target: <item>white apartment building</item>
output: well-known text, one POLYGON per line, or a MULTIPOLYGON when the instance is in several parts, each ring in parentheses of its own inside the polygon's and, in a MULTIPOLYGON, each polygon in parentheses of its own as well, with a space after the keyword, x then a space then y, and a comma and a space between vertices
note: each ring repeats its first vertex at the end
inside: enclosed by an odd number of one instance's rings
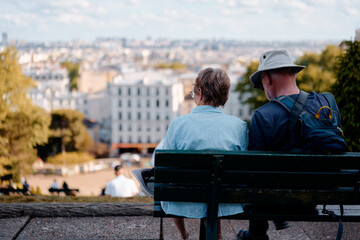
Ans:
POLYGON ((155 147, 165 135, 167 129, 172 119, 181 114, 181 108, 184 98, 183 84, 178 82, 169 72, 161 71, 153 71, 149 70, 144 72, 133 72, 125 73, 114 78, 111 89, 112 135, 112 144, 121 144, 117 147, 126 146, 130 146, 141 148, 141 144, 154 144, 155 147))
POLYGON ((79 92, 69 92, 69 80, 67 70, 58 68, 59 69, 47 69, 43 70, 29 69, 25 69, 24 72, 25 75, 32 77, 36 84, 36 88, 34 88, 29 92, 29 96, 35 104, 43 108, 48 112, 57 109, 71 109, 78 110, 86 115, 88 114, 87 103, 87 94, 79 92))

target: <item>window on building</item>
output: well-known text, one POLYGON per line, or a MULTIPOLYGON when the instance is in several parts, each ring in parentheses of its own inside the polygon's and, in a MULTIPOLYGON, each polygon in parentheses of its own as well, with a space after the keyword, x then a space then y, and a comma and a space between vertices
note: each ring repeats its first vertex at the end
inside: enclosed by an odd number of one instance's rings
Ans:
POLYGON ((142 143, 141 137, 139 135, 138 139, 138 143, 142 143))
POLYGON ((123 125, 119 124, 119 131, 122 131, 122 126, 123 125))
POLYGON ((160 105, 160 101, 158 100, 156 100, 156 107, 159 107, 160 105))
POLYGON ((138 108, 142 107, 141 106, 141 100, 138 100, 137 105, 138 108))
POLYGON ((147 112, 147 120, 150 120, 150 112, 147 112))
POLYGON ((150 107, 150 100, 147 100, 146 106, 149 107, 150 107))
POLYGON ((141 132, 141 125, 138 125, 138 132, 141 132))
POLYGON ((141 121, 141 112, 138 112, 138 117, 137 115, 139 121, 140 119, 141 121))
POLYGON ((123 119, 122 118, 122 114, 123 113, 119 112, 119 120, 123 119))
POLYGON ((133 137, 129 136, 129 141, 127 142, 132 143, 132 138, 133 137))
POLYGON ((160 132, 160 127, 158 125, 157 129, 157 132, 160 132))
POLYGON ((121 93, 121 88, 119 88, 118 90, 118 94, 120 97, 121 93))
POLYGON ((128 127, 128 131, 131 132, 132 130, 131 123, 128 127))
POLYGON ((131 112, 128 112, 128 120, 131 120, 131 112))
POLYGON ((167 87, 166 86, 165 91, 166 96, 168 96, 169 92, 169 88, 167 87))
POLYGON ((150 132, 151 130, 151 128, 149 127, 147 127, 147 131, 150 132))
POLYGON ((119 100, 118 105, 118 107, 121 107, 122 106, 122 102, 123 101, 119 100))
POLYGON ((131 96, 131 88, 128 88, 128 96, 131 96))
POLYGON ((169 116, 167 114, 165 118, 167 120, 169 120, 169 116))
POLYGON ((147 143, 151 143, 151 138, 152 137, 148 136, 147 141, 147 143))
POLYGON ((239 109, 239 116, 242 117, 243 115, 243 110, 241 109, 239 109))
POLYGON ((159 88, 156 88, 156 96, 159 96, 159 88))
POLYGON ((156 116, 156 120, 160 120, 160 115, 158 113, 156 116))
POLYGON ((140 96, 141 95, 141 91, 140 88, 137 88, 137 95, 140 96))
POLYGON ((122 136, 120 136, 119 143, 120 143, 124 142, 122 140, 122 136))
POLYGON ((131 107, 131 100, 129 98, 128 103, 128 107, 131 107))
POLYGON ((146 95, 149 96, 150 96, 150 88, 147 88, 146 91, 146 95))
POLYGON ((168 107, 169 105, 169 100, 166 100, 165 102, 165 106, 168 107))

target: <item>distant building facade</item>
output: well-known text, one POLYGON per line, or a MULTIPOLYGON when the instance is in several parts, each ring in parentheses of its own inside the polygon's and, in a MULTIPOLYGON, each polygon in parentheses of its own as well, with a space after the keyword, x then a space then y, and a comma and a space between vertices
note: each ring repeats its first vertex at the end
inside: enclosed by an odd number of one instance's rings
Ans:
POLYGON ((360 41, 360 28, 356 30, 356 34, 355 39, 356 41, 360 41))
POLYGON ((29 92, 29 96, 35 104, 43 108, 48 112, 57 109, 70 109, 77 110, 85 114, 85 117, 88 113, 87 102, 87 94, 79 92, 74 92, 69 91, 69 80, 68 75, 66 69, 60 68, 59 69, 45 70, 36 70, 32 69, 24 71, 24 74, 30 77, 35 81, 36 87, 29 92))
POLYGON ((229 96, 228 100, 224 107, 223 112, 230 115, 233 115, 242 119, 243 120, 249 121, 250 120, 252 115, 252 111, 249 105, 241 103, 239 98, 240 94, 239 92, 235 91, 237 84, 240 79, 240 76, 236 75, 230 75, 232 74, 229 75, 231 82, 229 96))
POLYGON ((172 75, 167 72, 157 72, 149 70, 144 72, 131 72, 120 75, 114 78, 111 88, 112 137, 112 141, 114 148, 133 148, 144 149, 156 146, 164 136, 172 119, 180 115, 184 98, 183 84, 178 82, 172 75))

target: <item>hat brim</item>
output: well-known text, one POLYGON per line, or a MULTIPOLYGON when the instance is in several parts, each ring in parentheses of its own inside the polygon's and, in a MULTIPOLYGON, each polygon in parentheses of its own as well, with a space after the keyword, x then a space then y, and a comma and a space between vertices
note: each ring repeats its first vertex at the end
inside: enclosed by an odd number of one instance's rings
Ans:
POLYGON ((259 89, 263 89, 263 84, 262 86, 261 78, 262 72, 270 70, 273 70, 283 68, 295 68, 297 73, 306 68, 306 66, 296 65, 290 65, 286 64, 288 65, 282 65, 275 67, 277 68, 272 68, 262 69, 257 71, 250 76, 250 82, 252 83, 253 87, 259 89))
POLYGON ((152 168, 144 168, 142 169, 136 169, 131 171, 131 172, 135 177, 139 183, 141 187, 141 188, 145 194, 153 198, 154 196, 154 183, 153 181, 149 181, 145 183, 144 179, 144 175, 148 175, 152 168))

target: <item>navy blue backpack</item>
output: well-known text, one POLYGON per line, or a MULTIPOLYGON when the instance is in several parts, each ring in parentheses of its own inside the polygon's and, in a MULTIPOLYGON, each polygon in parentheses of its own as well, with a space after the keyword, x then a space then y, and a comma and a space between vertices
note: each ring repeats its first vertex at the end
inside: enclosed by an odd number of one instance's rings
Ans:
POLYGON ((348 147, 344 139, 340 123, 340 114, 335 110, 337 109, 335 100, 332 94, 328 93, 321 93, 327 100, 329 106, 322 106, 317 112, 315 116, 307 112, 304 108, 304 106, 309 94, 301 90, 299 96, 296 101, 287 96, 281 96, 273 100, 273 101, 278 103, 286 109, 290 114, 288 122, 288 132, 290 133, 295 130, 300 130, 300 138, 298 139, 297 146, 292 150, 293 152, 314 153, 326 153, 343 152, 348 151, 348 147), (324 109, 329 109, 329 113, 327 118, 320 118, 320 112, 324 109))

